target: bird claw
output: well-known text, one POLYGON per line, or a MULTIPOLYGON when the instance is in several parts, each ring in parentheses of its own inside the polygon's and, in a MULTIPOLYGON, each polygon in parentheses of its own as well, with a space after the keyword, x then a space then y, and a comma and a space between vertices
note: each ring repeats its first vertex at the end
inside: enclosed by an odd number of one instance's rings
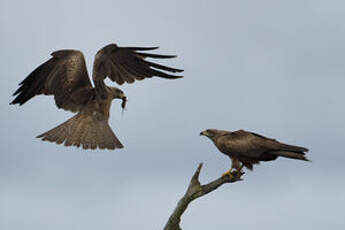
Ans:
POLYGON ((222 178, 223 177, 229 176, 231 180, 233 177, 232 172, 233 171, 229 170, 222 174, 222 178))
POLYGON ((239 171, 238 169, 234 170, 231 169, 222 174, 222 178, 223 177, 229 176, 231 178, 229 179, 239 178, 244 174, 246 174, 240 169, 239 171))

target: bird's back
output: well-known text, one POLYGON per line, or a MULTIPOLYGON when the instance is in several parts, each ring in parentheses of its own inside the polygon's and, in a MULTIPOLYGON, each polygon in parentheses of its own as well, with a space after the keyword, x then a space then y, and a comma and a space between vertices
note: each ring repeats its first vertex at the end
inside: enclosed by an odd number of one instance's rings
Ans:
POLYGON ((249 132, 242 130, 232 132, 228 132, 216 138, 216 144, 220 151, 226 154, 239 157, 245 154, 246 155, 251 154, 253 157, 258 156, 264 151, 266 150, 264 142, 269 141, 275 141, 272 139, 267 138, 263 136, 261 138, 260 135, 257 136, 249 132))

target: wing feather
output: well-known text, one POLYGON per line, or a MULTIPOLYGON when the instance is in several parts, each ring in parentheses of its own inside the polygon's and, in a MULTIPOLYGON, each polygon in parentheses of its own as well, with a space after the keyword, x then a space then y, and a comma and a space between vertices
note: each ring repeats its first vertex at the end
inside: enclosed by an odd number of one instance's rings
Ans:
POLYGON ((126 63, 123 63, 124 68, 129 72, 135 76, 135 79, 140 80, 146 79, 145 78, 145 71, 140 70, 140 68, 132 68, 134 67, 130 68, 132 67, 126 63))
POLYGON ((25 103, 35 96, 43 94, 48 95, 53 95, 58 108, 61 108, 75 112, 79 111, 86 101, 85 97, 91 97, 93 93, 93 89, 88 75, 84 58, 82 52, 75 50, 59 50, 52 53, 52 57, 47 61, 38 67, 26 78, 20 83, 18 88, 13 95, 17 97, 10 104, 17 104, 21 105, 25 103))
MULTIPOLYGON (((138 51, 136 50, 143 51, 154 50, 160 48, 158 47, 122 47, 123 49, 127 49, 133 51, 138 51)), ((110 45, 114 45, 116 44, 112 44, 110 45)))
POLYGON ((165 55, 153 54, 149 53, 135 52, 135 54, 141 56, 139 57, 147 58, 147 57, 151 58, 155 58, 166 59, 178 57, 175 55, 165 55))
POLYGON ((136 80, 142 80, 146 78, 150 78, 155 76, 170 79, 175 79, 183 77, 162 72, 164 71, 174 73, 179 73, 184 70, 169 67, 144 60, 146 58, 155 58, 164 59, 177 57, 174 55, 164 55, 140 52, 136 51, 145 51, 157 49, 159 47, 120 47, 115 44, 111 44, 102 48, 96 55, 93 68, 93 78, 96 88, 102 88, 100 86, 104 85, 103 81, 107 77, 121 85, 125 82, 132 83, 136 80))
POLYGON ((242 130, 240 130, 233 132, 229 132, 227 140, 227 147, 232 149, 230 151, 236 152, 240 154, 245 157, 258 158, 264 153, 268 152, 281 151, 290 151, 299 153, 304 154, 303 152, 308 151, 308 149, 302 147, 289 145, 281 143, 274 139, 268 138, 262 135, 242 130))
POLYGON ((154 67, 154 68, 167 71, 175 73, 183 72, 183 70, 169 67, 158 64, 143 60, 140 61, 144 63, 148 66, 154 67))

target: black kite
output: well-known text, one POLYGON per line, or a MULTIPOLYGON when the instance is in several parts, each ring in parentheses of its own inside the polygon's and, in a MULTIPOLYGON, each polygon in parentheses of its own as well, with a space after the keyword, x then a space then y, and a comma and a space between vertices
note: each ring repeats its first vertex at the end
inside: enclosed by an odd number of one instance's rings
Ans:
POLYGON ((120 47, 115 44, 110 44, 98 51, 95 57, 92 76, 95 87, 93 87, 89 78, 83 54, 77 50, 60 50, 52 53, 52 58, 42 64, 37 68, 26 78, 19 84, 20 86, 13 96, 17 97, 10 103, 22 105, 32 98, 37 95, 53 95, 58 108, 77 113, 75 116, 53 129, 36 137, 48 141, 67 146, 81 146, 85 149, 96 149, 97 147, 101 149, 109 149, 122 148, 123 146, 117 138, 108 124, 109 113, 112 100, 117 98, 122 100, 122 107, 125 108, 126 96, 119 88, 105 86, 104 80, 108 77, 120 85, 124 83, 132 83, 136 80, 141 80, 155 76, 168 79, 175 79, 183 77, 168 74, 162 71, 175 73, 184 71, 183 70, 172 68, 147 61, 146 58, 171 58, 176 57, 171 55, 162 55, 140 52, 157 49, 159 47, 120 47))
POLYGON ((223 153, 231 158, 232 162, 231 169, 222 175, 229 175, 234 167, 239 173, 244 166, 252 171, 253 167, 253 164, 257 164, 261 161, 269 161, 277 159, 278 156, 308 161, 304 154, 309 150, 303 147, 302 147, 285 144, 252 132, 249 132, 242 130, 231 132, 222 130, 208 129, 199 134, 206 136, 211 139, 218 149, 223 153))

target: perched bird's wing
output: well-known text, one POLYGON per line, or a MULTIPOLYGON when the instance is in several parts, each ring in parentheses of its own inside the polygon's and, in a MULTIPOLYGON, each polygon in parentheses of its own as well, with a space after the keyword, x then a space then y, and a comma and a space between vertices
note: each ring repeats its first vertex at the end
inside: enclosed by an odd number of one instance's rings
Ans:
POLYGON ((250 133, 252 136, 252 143, 255 143, 260 146, 272 151, 284 151, 301 152, 301 153, 310 151, 308 149, 303 147, 285 144, 278 141, 274 139, 268 138, 259 134, 251 132, 247 132, 250 133))
POLYGON ((234 146, 232 147, 238 151, 236 152, 247 153, 251 153, 255 152, 260 153, 270 150, 273 151, 277 151, 281 149, 282 144, 274 139, 268 138, 259 134, 254 133, 252 132, 248 132, 244 130, 237 130, 239 131, 231 132, 229 135, 229 145, 234 146))
POLYGON ((259 134, 242 130, 238 130, 240 131, 232 132, 231 145, 234 149, 244 157, 256 159, 261 160, 269 160, 274 159, 278 156, 280 156, 297 159, 303 160, 307 160, 304 155, 308 150, 307 148, 281 143, 274 139, 268 138, 259 134))
POLYGON ((255 133, 251 133, 253 136, 253 142, 257 143, 257 145, 260 145, 262 150, 264 151, 262 155, 259 157, 263 160, 266 160, 271 158, 273 156, 280 156, 289 158, 302 160, 309 161, 305 156, 305 153, 309 151, 308 149, 300 146, 291 145, 282 143, 277 141, 255 133))
POLYGON ((62 108, 76 113, 95 93, 90 81, 87 71, 83 55, 80 51, 74 50, 59 50, 51 54, 53 57, 38 67, 26 78, 18 85, 20 86, 13 95, 17 97, 10 103, 22 105, 35 96, 40 94, 49 95, 54 95, 55 101, 58 108, 62 108))
POLYGON ((93 79, 97 90, 104 90, 105 86, 103 82, 106 77, 108 77, 120 85, 126 82, 128 83, 132 83, 136 80, 141 80, 155 76, 168 79, 173 79, 182 78, 182 76, 171 75, 165 72, 178 73, 184 70, 177 69, 146 61, 145 58, 156 58, 160 59, 173 58, 176 56, 170 55, 163 55, 140 52, 141 51, 153 50, 159 47, 120 47, 115 44, 110 44, 99 50, 95 57, 93 69, 93 79))
POLYGON ((261 137, 252 134, 252 133, 244 131, 245 130, 239 130, 234 132, 230 132, 224 136, 225 143, 227 148, 229 152, 233 152, 234 153, 239 154, 244 157, 256 157, 256 153, 257 154, 263 151, 267 147, 261 137))

